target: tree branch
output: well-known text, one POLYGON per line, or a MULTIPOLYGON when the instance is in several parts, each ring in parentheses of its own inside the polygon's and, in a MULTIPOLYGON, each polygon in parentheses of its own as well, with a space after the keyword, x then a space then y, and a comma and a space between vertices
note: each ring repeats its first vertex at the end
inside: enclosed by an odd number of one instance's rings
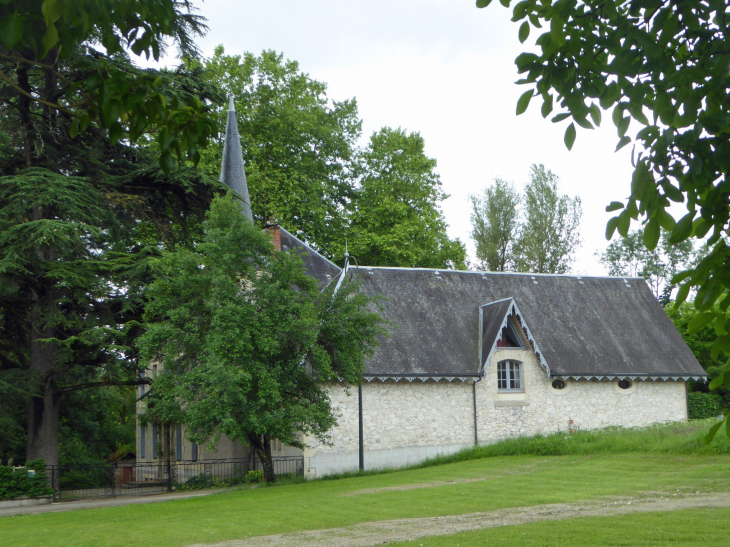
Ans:
POLYGON ((126 386, 151 385, 151 379, 147 378, 140 378, 140 379, 123 382, 92 382, 59 388, 59 391, 64 393, 97 387, 120 386, 126 386))

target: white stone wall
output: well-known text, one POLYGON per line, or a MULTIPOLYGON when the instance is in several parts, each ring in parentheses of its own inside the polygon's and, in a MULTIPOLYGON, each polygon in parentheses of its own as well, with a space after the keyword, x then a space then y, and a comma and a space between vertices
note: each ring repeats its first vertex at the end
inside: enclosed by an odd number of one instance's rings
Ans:
MULTIPOLYGON (((367 468, 406 465, 440 453, 452 452, 474 444, 473 392, 471 383, 422 380, 377 382, 363 383, 363 413, 365 462, 367 468)), ((329 432, 331 445, 322 444, 311 438, 307 439, 308 449, 304 451, 305 465, 310 476, 320 475, 335 471, 357 469, 359 435, 357 387, 347 389, 340 386, 333 386, 328 390, 339 424, 329 432)))
MULTIPOLYGON (((501 439, 523 435, 547 434, 559 431, 596 429, 611 426, 635 427, 670 421, 684 421, 687 417, 685 382, 636 381, 629 390, 619 389, 614 381, 568 381, 566 389, 556 390, 530 350, 498 349, 486 369, 484 378, 476 384, 477 427, 479 443, 490 443, 501 439), (506 359, 521 360, 524 391, 520 393, 500 393, 497 388, 497 362, 506 359)), ((474 403, 472 383, 421 380, 375 382, 363 384, 363 412, 365 469, 389 466, 395 467, 414 463, 437 454, 450 453, 474 444, 474 403)), ((309 446, 304 452, 306 473, 309 477, 358 468, 358 388, 349 388, 349 396, 342 386, 331 386, 329 392, 339 424, 329 432, 332 445, 321 444, 310 438, 305 440, 309 446)))
POLYGON ((552 381, 546 374, 531 351, 510 349, 498 349, 485 371, 485 376, 477 385, 477 407, 478 437, 480 442, 491 442, 505 438, 523 435, 547 434, 559 431, 596 429, 612 426, 635 427, 664 422, 685 420, 687 416, 685 386, 683 381, 637 381, 627 390, 618 389, 615 381, 568 381, 565 389, 557 391, 551 387, 552 381), (506 359, 514 359, 522 362, 524 389, 524 394, 504 395, 497 391, 497 362, 506 359))

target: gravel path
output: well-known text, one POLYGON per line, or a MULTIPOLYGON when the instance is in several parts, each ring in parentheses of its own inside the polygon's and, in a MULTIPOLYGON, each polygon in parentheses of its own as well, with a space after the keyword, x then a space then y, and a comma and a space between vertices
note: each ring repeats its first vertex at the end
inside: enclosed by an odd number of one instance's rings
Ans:
POLYGON ((461 532, 540 521, 595 516, 609 516, 643 512, 668 511, 706 507, 730 507, 730 493, 698 494, 659 494, 641 498, 616 498, 609 500, 591 501, 569 504, 553 504, 450 516, 392 520, 363 523, 344 527, 255 537, 248 539, 226 541, 213 544, 196 544, 189 547, 242 547, 287 546, 324 547, 361 547, 415 539, 422 537, 453 534, 461 532))

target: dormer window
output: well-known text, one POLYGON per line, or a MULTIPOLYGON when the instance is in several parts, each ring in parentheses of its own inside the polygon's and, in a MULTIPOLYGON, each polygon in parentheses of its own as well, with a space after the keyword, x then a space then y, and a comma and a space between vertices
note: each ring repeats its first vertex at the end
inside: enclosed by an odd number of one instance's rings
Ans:
POLYGON ((510 360, 500 361, 497 365, 498 381, 498 391, 505 392, 513 391, 522 392, 523 390, 521 370, 521 363, 518 361, 510 360))

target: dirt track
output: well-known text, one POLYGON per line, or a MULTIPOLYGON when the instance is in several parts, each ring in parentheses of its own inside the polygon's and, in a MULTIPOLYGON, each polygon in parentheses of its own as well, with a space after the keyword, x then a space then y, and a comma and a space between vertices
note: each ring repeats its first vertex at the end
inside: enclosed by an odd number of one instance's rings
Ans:
MULTIPOLYGON (((592 501, 570 504, 553 504, 450 516, 392 520, 363 523, 345 527, 256 537, 248 539, 227 541, 210 544, 219 547, 257 547, 281 545, 315 547, 360 547, 414 539, 427 536, 448 535, 460 532, 541 521, 593 516, 608 516, 642 512, 667 511, 705 507, 730 507, 730 493, 709 494, 658 494, 641 498, 617 498, 610 500, 592 501)), ((206 544, 196 544, 189 547, 210 547, 206 544)))

